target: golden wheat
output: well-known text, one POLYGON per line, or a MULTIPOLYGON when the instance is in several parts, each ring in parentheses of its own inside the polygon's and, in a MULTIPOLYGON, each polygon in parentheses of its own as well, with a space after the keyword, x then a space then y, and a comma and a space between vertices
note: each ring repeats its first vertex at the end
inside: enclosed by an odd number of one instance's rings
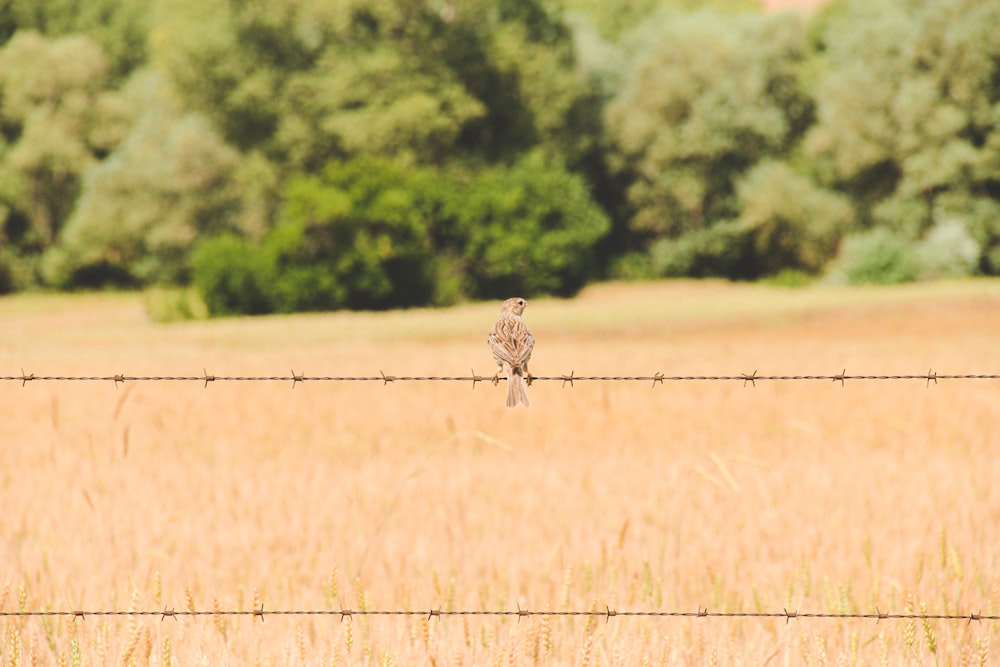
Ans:
MULTIPOLYGON (((504 388, 446 383, 420 385, 215 383, 0 384, 4 418, 0 456, 0 610, 189 609, 474 609, 792 611, 837 613, 914 611, 997 614, 1000 609, 1000 486, 998 381, 859 383, 709 383, 532 385, 532 411, 512 419, 497 400, 504 388)), ((0 619, 0 665, 332 664, 461 665, 763 664, 990 664, 998 623, 863 621, 528 617, 335 617, 133 617, 0 619)), ((711 283, 595 287, 574 301, 538 300, 533 305, 534 369, 540 374, 836 373, 996 372, 1000 367, 1000 284, 976 282, 885 290, 785 290, 711 283)), ((404 313, 315 315, 153 325, 133 295, 0 299, 0 368, 44 374, 279 374, 463 374, 491 363, 484 341, 496 304, 404 313)))

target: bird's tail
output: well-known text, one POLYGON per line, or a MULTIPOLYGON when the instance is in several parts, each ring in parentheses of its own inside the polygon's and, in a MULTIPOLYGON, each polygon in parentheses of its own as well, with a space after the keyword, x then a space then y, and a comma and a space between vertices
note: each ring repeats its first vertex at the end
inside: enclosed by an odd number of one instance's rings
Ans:
POLYGON ((513 408, 521 404, 526 408, 530 407, 525 384, 523 376, 520 369, 514 369, 508 376, 507 386, 508 385, 506 404, 506 408, 513 408))

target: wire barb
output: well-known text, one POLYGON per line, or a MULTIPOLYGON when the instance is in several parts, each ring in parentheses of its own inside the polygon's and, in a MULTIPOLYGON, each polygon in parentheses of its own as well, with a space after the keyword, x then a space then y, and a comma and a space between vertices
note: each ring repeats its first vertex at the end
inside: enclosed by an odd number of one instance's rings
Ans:
POLYGON ((660 372, 658 372, 653 375, 652 380, 652 387, 650 388, 655 388, 657 383, 663 384, 664 375, 660 372))
POLYGON ((214 382, 216 379, 214 375, 210 375, 207 373, 207 369, 203 368, 203 372, 204 374, 202 379, 204 380, 204 388, 207 388, 209 382, 214 382))
POLYGON ((395 382, 397 378, 392 375, 387 376, 380 370, 379 372, 383 381, 383 386, 387 385, 391 382, 395 382))
POLYGON ((27 381, 33 381, 35 378, 34 372, 29 375, 26 375, 22 367, 21 369, 21 374, 20 378, 22 382, 22 387, 24 387, 27 381))
POLYGON ((785 608, 783 608, 784 615, 786 620, 786 626, 790 621, 790 620, 794 618, 798 619, 798 611, 790 612, 785 608))
POLYGON ((563 375, 561 376, 562 382, 562 388, 565 388, 567 381, 573 389, 574 385, 574 380, 576 379, 574 376, 575 371, 571 370, 570 376, 563 375))
POLYGON ((615 610, 611 610, 609 606, 610 605, 606 605, 606 624, 608 624, 612 616, 617 616, 617 611, 615 610))
POLYGON ((844 383, 846 375, 846 368, 844 368, 841 373, 832 377, 832 380, 835 382, 839 381, 841 383, 842 387, 846 385, 844 383))
POLYGON ((757 378, 757 369, 755 369, 751 375, 742 374, 743 380, 743 387, 745 388, 747 381, 751 383, 752 387, 756 387, 755 383, 757 378))
POLYGON ((440 607, 437 609, 431 609, 428 613, 428 622, 432 617, 437 617, 439 621, 442 613, 440 607))
POLYGON ((253 616, 255 620, 258 616, 263 624, 264 621, 264 605, 262 601, 259 609, 253 609, 253 616))
POLYGON ((177 618, 176 612, 172 609, 168 610, 164 605, 164 609, 161 615, 160 621, 162 622, 166 617, 172 617, 176 622, 177 618))
POLYGON ((477 375, 474 370, 475 369, 470 368, 470 372, 472 376, 471 378, 473 389, 475 389, 477 383, 486 380, 486 378, 482 376, 477 375))
POLYGON ((118 384, 120 383, 124 383, 125 382, 125 378, 124 374, 115 374, 113 378, 116 390, 118 388, 118 384))
POLYGON ((293 384, 292 388, 294 389, 299 382, 304 382, 305 378, 304 373, 300 374, 295 373, 294 369, 291 370, 293 384))
POLYGON ((925 388, 929 388, 930 383, 932 379, 936 386, 937 384, 937 374, 930 368, 927 375, 927 383, 925 388))

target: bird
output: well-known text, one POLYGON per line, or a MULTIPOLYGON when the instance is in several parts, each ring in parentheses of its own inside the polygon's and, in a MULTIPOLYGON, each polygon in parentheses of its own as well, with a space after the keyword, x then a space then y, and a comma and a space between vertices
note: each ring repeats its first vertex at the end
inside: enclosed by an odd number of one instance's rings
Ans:
POLYGON ((491 329, 487 340, 498 368, 492 383, 498 384, 501 371, 505 372, 507 379, 507 387, 506 408, 512 408, 522 404, 526 408, 530 407, 525 386, 531 384, 532 378, 528 370, 528 365, 534 346, 534 337, 521 318, 527 303, 523 297, 512 297, 503 302, 498 318, 491 329))

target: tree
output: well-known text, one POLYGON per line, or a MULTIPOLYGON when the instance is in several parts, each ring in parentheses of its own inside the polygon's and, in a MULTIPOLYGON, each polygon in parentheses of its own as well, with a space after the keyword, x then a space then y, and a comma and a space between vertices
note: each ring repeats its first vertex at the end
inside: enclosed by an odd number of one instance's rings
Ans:
POLYGON ((99 44, 108 61, 108 72, 113 81, 121 81, 145 62, 148 24, 152 3, 145 0, 88 0, 82 3, 75 0, 5 0, 0 6, 0 43, 8 41, 19 31, 36 31, 50 38, 63 37, 72 35, 88 37, 99 44))
POLYGON ((382 159, 361 158, 345 163, 332 163, 318 176, 299 176, 287 184, 281 220, 259 245, 225 236, 203 242, 194 258, 194 279, 211 311, 216 314, 239 312, 255 313, 342 309, 379 309, 429 304, 433 296, 433 259, 424 212, 414 189, 414 176, 397 163, 382 159))
POLYGON ((1000 121, 995 110, 1000 102, 1000 35, 994 27, 1000 23, 1000 4, 970 0, 910 0, 894 3, 873 3, 845 0, 820 17, 816 30, 822 69, 816 92, 818 120, 805 145, 823 182, 838 188, 856 200, 862 225, 883 225, 911 240, 918 238, 939 216, 964 220, 982 248, 981 269, 1000 273, 1000 121))
POLYGON ((528 155, 509 169, 496 168, 482 172, 469 183, 459 182, 444 204, 437 227, 438 245, 449 256, 460 259, 461 272, 466 278, 466 294, 478 298, 505 298, 513 294, 531 295, 549 293, 571 296, 596 275, 598 265, 595 247, 610 227, 607 217, 590 199, 584 181, 578 176, 569 173, 559 164, 546 159, 540 151, 528 155))
POLYGON ((608 111, 617 168, 631 180, 627 195, 632 212, 629 228, 636 240, 677 237, 739 216, 740 208, 735 183, 757 161, 786 154, 801 135, 811 117, 811 103, 798 81, 797 69, 805 56, 805 31, 797 18, 789 15, 768 16, 750 15, 727 17, 701 12, 655 19, 659 25, 644 27, 650 46, 640 52, 623 89, 608 111))
POLYGON ((58 247, 48 254, 45 265, 48 282, 63 286, 97 285, 105 283, 136 284, 185 282, 189 277, 189 250, 199 237, 239 228, 238 217, 241 211, 241 193, 238 186, 239 154, 225 144, 201 115, 181 112, 170 89, 156 72, 145 72, 131 81, 125 95, 133 98, 130 107, 144 109, 121 144, 106 159, 88 171, 77 205, 59 239, 58 247))
POLYGON ((797 173, 785 163, 765 161, 752 168, 737 184, 737 193, 740 203, 739 225, 748 232, 753 253, 748 273, 754 277, 776 273, 783 269, 795 269, 816 274, 836 253, 838 240, 852 229, 854 212, 849 200, 844 196, 819 187, 809 179, 797 173))
POLYGON ((201 110, 213 119, 228 142, 242 150, 259 150, 287 173, 318 170, 331 159, 345 159, 360 155, 408 156, 417 161, 436 161, 447 155, 467 120, 482 113, 480 104, 471 97, 440 57, 438 43, 446 24, 425 3, 403 0, 375 4, 350 0, 335 4, 287 0, 271 3, 199 3, 180 0, 165 2, 162 25, 154 34, 154 61, 168 71, 190 107, 201 110))
POLYGON ((635 37, 630 33, 653 15, 659 13, 683 11, 687 12, 708 9, 723 13, 735 13, 761 10, 760 3, 753 0, 621 0, 612 3, 601 0, 564 0, 564 4, 568 12, 585 16, 605 37, 618 41, 626 41, 635 37))
POLYGON ((17 33, 0 51, 0 130, 3 140, 0 144, 0 203, 6 211, 6 219, 0 219, 0 234, 24 253, 37 253, 53 243, 74 206, 79 193, 82 175, 119 141, 123 132, 123 120, 110 87, 107 61, 98 44, 88 37, 71 36, 49 39, 35 32, 28 31, 17 33))

